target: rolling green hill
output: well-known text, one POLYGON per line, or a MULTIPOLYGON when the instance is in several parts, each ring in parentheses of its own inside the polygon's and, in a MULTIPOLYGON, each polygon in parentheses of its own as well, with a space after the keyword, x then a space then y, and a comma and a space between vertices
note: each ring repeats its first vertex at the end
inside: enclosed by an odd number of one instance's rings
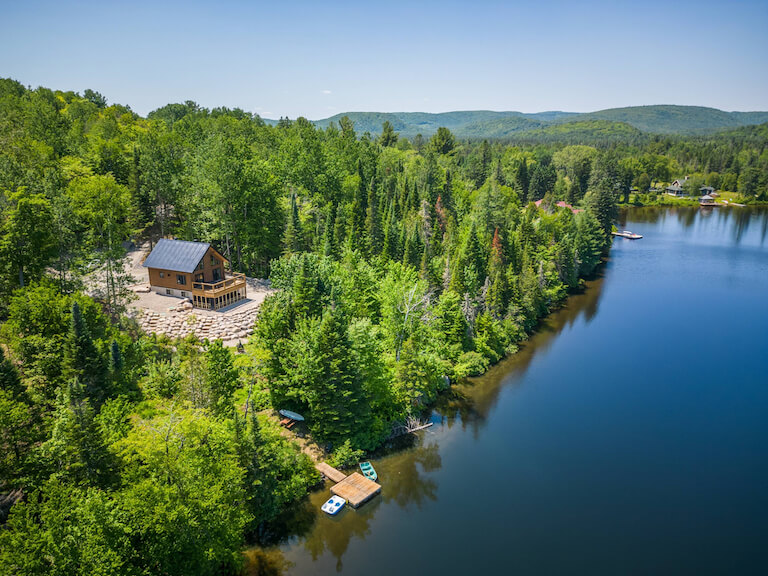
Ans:
POLYGON ((315 121, 315 125, 325 128, 332 122, 338 123, 343 116, 347 116, 354 122, 356 133, 361 134, 367 132, 374 134, 380 133, 383 121, 389 121, 397 132, 407 137, 418 135, 430 136, 436 132, 439 127, 446 127, 456 134, 460 134, 469 126, 486 122, 492 122, 511 118, 524 119, 526 115, 518 112, 470 111, 457 111, 437 114, 416 112, 394 113, 362 112, 352 112, 336 115, 326 119, 315 121))
POLYGON ((717 109, 693 106, 658 105, 610 109, 581 115, 580 119, 608 120, 614 122, 624 122, 644 132, 660 134, 705 134, 746 125, 762 123, 768 121, 768 112, 726 112, 717 109))
POLYGON ((670 134, 701 135, 768 122, 768 112, 726 112, 718 109, 694 106, 654 105, 610 109, 587 113, 552 111, 528 114, 514 111, 460 111, 441 113, 404 112, 398 113, 366 112, 350 112, 315 121, 315 125, 324 128, 347 115, 353 122, 357 133, 379 134, 383 123, 388 120, 398 133, 406 137, 412 137, 418 134, 428 137, 434 134, 440 126, 450 129, 458 138, 524 139, 535 140, 566 137, 570 140, 588 136, 603 139, 611 133, 625 137, 636 137, 635 131, 627 131, 629 127, 646 134, 670 134), (556 127, 575 123, 579 125, 564 128, 556 127))

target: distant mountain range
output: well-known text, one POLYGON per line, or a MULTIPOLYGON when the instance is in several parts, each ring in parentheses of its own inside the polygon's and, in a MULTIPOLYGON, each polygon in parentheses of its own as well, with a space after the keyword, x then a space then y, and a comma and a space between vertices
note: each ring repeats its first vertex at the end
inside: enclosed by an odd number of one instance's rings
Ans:
POLYGON ((625 136, 648 134, 664 134, 699 135, 768 122, 768 112, 728 112, 708 107, 665 105, 653 105, 610 109, 588 113, 576 113, 557 111, 534 113, 482 111, 459 111, 433 114, 416 112, 394 113, 368 112, 348 112, 313 122, 323 129, 333 122, 337 124, 344 115, 353 120, 357 134, 365 133, 380 134, 384 121, 389 121, 397 132, 406 137, 412 137, 418 134, 428 137, 435 133, 439 127, 448 127, 458 138, 487 138, 498 139, 509 138, 538 140, 556 138, 565 134, 576 139, 580 133, 609 135, 619 133, 625 136))

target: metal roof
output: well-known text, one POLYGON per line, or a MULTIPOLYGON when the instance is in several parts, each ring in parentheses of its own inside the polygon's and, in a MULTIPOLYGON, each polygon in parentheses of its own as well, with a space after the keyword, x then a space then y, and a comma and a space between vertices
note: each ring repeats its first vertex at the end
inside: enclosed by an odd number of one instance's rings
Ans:
POLYGON ((162 239, 161 238, 143 264, 144 267, 161 269, 179 272, 184 272, 189 273, 193 272, 211 245, 209 243, 162 239))

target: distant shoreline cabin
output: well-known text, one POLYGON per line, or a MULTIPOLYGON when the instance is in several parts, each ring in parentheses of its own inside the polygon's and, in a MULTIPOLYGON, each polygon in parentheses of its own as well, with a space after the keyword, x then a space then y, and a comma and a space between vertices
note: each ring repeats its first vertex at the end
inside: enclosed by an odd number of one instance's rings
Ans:
POLYGON ((683 188, 683 184, 688 180, 688 176, 683 179, 678 179, 673 181, 666 189, 666 194, 677 197, 682 197, 687 196, 683 188))
POLYGON ((244 274, 233 274, 227 277, 226 272, 230 262, 208 243, 165 239, 160 239, 143 264, 148 270, 150 287, 155 293, 182 298, 188 298, 196 308, 217 310, 235 303, 247 297, 247 289, 244 274))

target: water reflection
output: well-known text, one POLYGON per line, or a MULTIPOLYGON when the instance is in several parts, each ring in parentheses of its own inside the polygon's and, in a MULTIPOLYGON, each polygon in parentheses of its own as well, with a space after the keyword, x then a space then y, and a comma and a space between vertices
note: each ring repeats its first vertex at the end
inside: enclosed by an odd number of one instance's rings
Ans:
POLYGON ((293 567, 277 546, 297 541, 308 552, 314 562, 327 553, 335 559, 335 568, 339 573, 343 568, 343 558, 352 540, 356 538, 363 540, 371 533, 371 524, 378 510, 389 503, 393 503, 405 511, 422 509, 426 502, 437 500, 438 484, 430 474, 440 469, 442 465, 438 444, 433 439, 430 443, 425 435, 410 440, 411 447, 394 452, 375 461, 382 486, 382 494, 356 510, 346 506, 337 516, 332 517, 319 512, 320 505, 328 498, 328 484, 312 494, 303 502, 270 527, 269 536, 260 543, 268 548, 255 547, 245 552, 245 575, 279 575, 293 567))
POLYGON ((382 493, 383 502, 394 501, 401 509, 408 510, 414 507, 420 510, 427 501, 435 501, 437 497, 437 481, 427 474, 441 469, 442 463, 437 442, 432 442, 391 458, 380 463, 379 467, 382 472, 382 477, 386 479, 386 489, 382 493))
POLYGON ((648 207, 625 209, 621 210, 619 217, 619 227, 626 228, 629 214, 633 223, 647 224, 654 224, 663 223, 667 217, 675 218, 678 224, 684 229, 691 228, 695 223, 716 220, 718 226, 725 228, 730 226, 732 238, 736 245, 740 245, 748 232, 753 221, 758 221, 760 225, 760 245, 764 245, 768 232, 768 220, 765 207, 759 206, 753 207, 721 206, 716 208, 698 207, 648 207))
MULTIPOLYGON (((363 540, 370 532, 370 523, 376 510, 381 504, 381 500, 377 498, 366 504, 365 513, 346 507, 336 516, 322 518, 304 541, 304 547, 315 561, 327 551, 336 559, 336 570, 340 572, 343 566, 342 559, 353 537, 357 537, 363 540)), ((326 497, 324 492, 322 500, 326 497)))
POLYGON ((563 330, 571 328, 582 317, 587 324, 596 316, 604 284, 603 274, 611 265, 610 260, 594 280, 589 281, 585 290, 580 293, 571 295, 563 307, 544 319, 530 339, 521 345, 519 352, 502 361, 480 377, 470 379, 468 383, 455 386, 439 399, 436 409, 442 423, 450 429, 456 422, 461 424, 462 429, 470 429, 476 438, 485 426, 488 415, 496 404, 503 386, 517 385, 521 382, 536 355, 545 353, 563 330))
MULTIPOLYGON (((404 510, 421 509, 425 502, 437 500, 437 482, 427 474, 439 469, 442 464, 438 444, 434 441, 376 461, 376 466, 382 485, 382 494, 357 510, 347 507, 338 516, 330 517, 323 515, 318 518, 313 530, 304 539, 303 546, 315 561, 328 551, 336 560, 336 570, 341 572, 343 565, 342 559, 354 537, 363 540, 370 534, 372 521, 380 508, 392 501, 404 510)), ((325 490, 309 499, 312 506, 319 506, 327 496, 325 490)))
POLYGON ((244 559, 243 576, 280 576, 293 566, 284 556, 281 550, 274 548, 268 549, 256 548, 252 548, 244 551, 244 559))

